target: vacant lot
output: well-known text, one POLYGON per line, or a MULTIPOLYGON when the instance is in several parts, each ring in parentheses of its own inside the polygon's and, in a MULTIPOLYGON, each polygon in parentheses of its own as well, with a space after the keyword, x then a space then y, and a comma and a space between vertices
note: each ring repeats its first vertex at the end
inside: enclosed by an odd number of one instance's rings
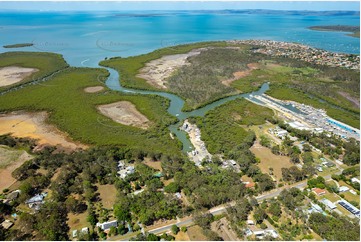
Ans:
POLYGON ((38 69, 32 68, 27 68, 15 66, 8 66, 10 67, 6 67, 0 68, 0 87, 7 86, 14 84, 23 80, 27 77, 31 76, 34 73, 38 71, 38 69))
POLYGON ((147 129, 149 126, 149 121, 146 116, 142 114, 136 109, 135 105, 130 102, 126 101, 121 101, 115 103, 107 104, 98 106, 98 110, 104 115, 110 118, 116 122, 126 125, 133 126, 144 129, 147 129))
POLYGON ((24 162, 33 158, 31 155, 30 155, 25 151, 12 149, 6 146, 0 146, 0 178, 1 176, 0 183, 0 191, 12 185, 17 180, 12 177, 11 173, 17 168, 21 166, 24 162))
POLYGON ((289 157, 285 156, 274 155, 269 148, 268 148, 261 146, 258 142, 254 142, 256 143, 250 149, 255 155, 257 157, 260 159, 260 163, 258 165, 262 172, 268 174, 269 172, 269 168, 273 168, 274 177, 278 180, 283 177, 282 176, 281 168, 288 168, 294 165, 290 162, 289 157))
POLYGON ((79 230, 80 230, 85 227, 89 227, 90 229, 90 225, 86 220, 88 213, 86 212, 79 214, 68 213, 68 220, 67 222, 71 232, 76 229, 79 230))
POLYGON ((98 188, 99 196, 101 200, 101 202, 104 208, 109 209, 111 209, 115 203, 116 197, 117 192, 115 186, 111 184, 103 185, 98 184, 97 186, 98 188))
POLYGON ((145 158, 143 162, 145 164, 150 167, 155 169, 161 171, 163 170, 161 166, 161 161, 153 161, 149 158, 145 158))
POLYGON ((190 239, 187 233, 188 232, 185 232, 179 231, 177 235, 175 237, 175 241, 190 241, 190 239))
POLYGON ((195 226, 188 227, 187 232, 188 236, 191 241, 206 241, 208 240, 206 236, 203 235, 203 231, 201 227, 197 225, 193 225, 195 226))
POLYGON ((64 133, 60 131, 54 126, 46 123, 48 116, 46 112, 29 113, 23 112, 14 112, 7 114, 0 114, 0 134, 5 134, 10 133, 16 137, 26 137, 38 140, 38 144, 41 145, 48 144, 54 146, 60 145, 61 146, 68 149, 85 148, 87 147, 82 144, 73 141, 64 133))

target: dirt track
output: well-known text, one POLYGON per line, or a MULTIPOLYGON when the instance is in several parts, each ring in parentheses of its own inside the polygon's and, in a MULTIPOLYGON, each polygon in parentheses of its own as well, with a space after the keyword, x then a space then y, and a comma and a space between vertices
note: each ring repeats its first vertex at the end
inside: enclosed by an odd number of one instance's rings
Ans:
POLYGON ((104 105, 101 105, 97 107, 100 112, 104 115, 110 118, 114 121, 120 123, 124 125, 133 126, 140 128, 145 129, 149 128, 150 121, 148 120, 146 116, 145 116, 136 109, 135 105, 130 102, 126 101, 122 101, 118 102, 104 105))
POLYGON ((7 86, 14 84, 21 81, 25 78, 38 71, 40 70, 33 68, 28 68, 13 66, 7 66, 9 67, 4 67, 0 68, 0 87, 7 86))

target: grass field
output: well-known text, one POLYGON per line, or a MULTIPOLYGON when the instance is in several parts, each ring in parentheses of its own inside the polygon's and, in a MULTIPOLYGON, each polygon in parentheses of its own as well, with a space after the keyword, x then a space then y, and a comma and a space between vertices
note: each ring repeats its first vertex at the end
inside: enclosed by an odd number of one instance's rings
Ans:
POLYGON ((175 237, 175 241, 190 241, 190 239, 187 232, 185 232, 179 231, 177 235, 175 237))
POLYGON ((71 232, 76 229, 79 230, 80 230, 85 227, 86 227, 90 228, 91 226, 86 220, 88 213, 85 211, 84 213, 78 214, 68 213, 68 221, 67 223, 70 229, 69 231, 71 232))
POLYGON ((143 163, 152 168, 157 170, 161 171, 163 170, 161 166, 161 161, 153 161, 149 158, 145 158, 143 163))
POLYGON ((30 160, 33 156, 28 154, 26 151, 22 150, 18 150, 4 146, 0 146, 0 178, 1 176, 0 183, 0 192, 4 189, 8 188, 14 184, 17 180, 11 175, 14 170, 22 165, 25 161, 30 160))
POLYGON ((0 91, 11 88, 11 87, 18 86, 24 83, 42 78, 47 76, 61 69, 68 67, 68 65, 65 61, 61 55, 53 53, 39 52, 7 52, 0 54, 0 67, 15 66, 33 68, 39 69, 39 71, 26 78, 22 81, 9 86, 4 87, 0 87, 0 91))
POLYGON ((273 168, 274 177, 278 180, 282 177, 282 173, 281 168, 288 168, 295 165, 290 162, 290 158, 286 156, 282 156, 273 154, 269 148, 264 147, 257 143, 255 143, 250 149, 255 156, 260 159, 260 163, 258 165, 262 172, 268 174, 269 172, 269 168, 273 168))
POLYGON ((179 145, 176 140, 172 140, 169 135, 168 124, 174 122, 175 118, 169 115, 166 111, 169 104, 168 100, 159 96, 125 95, 107 90, 97 93, 85 93, 84 88, 90 86, 99 85, 98 76, 107 74, 106 70, 102 69, 78 68, 68 68, 68 69, 54 75, 54 77, 46 83, 48 85, 34 85, 0 96, 0 111, 5 112, 17 110, 36 111, 47 111, 50 113, 48 121, 58 127, 61 131, 65 131, 75 140, 88 144, 108 145, 106 144, 124 145, 147 151, 177 154, 180 149, 179 145), (120 124, 98 113, 96 106, 111 103, 117 101, 128 101, 134 104, 137 109, 151 121, 153 125, 146 131, 141 129, 120 124))
POLYGON ((115 204, 117 192, 115 186, 111 184, 103 185, 97 184, 98 189, 97 192, 99 192, 100 195, 99 196, 101 200, 101 202, 104 208, 108 209, 112 209, 114 204, 115 204))
POLYGON ((203 235, 203 231, 201 227, 197 225, 195 225, 187 228, 187 232, 188 236, 191 241, 206 241, 208 240, 206 236, 203 235))

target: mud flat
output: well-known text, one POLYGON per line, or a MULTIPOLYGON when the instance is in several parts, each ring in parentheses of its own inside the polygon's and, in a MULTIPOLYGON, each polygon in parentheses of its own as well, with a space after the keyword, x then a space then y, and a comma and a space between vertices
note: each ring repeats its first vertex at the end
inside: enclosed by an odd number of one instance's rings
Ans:
POLYGON ((9 67, 4 67, 0 68, 0 87, 8 86, 19 82, 23 80, 27 77, 36 72, 40 70, 33 68, 29 68, 13 66, 7 66, 9 67))
POLYGON ((174 71, 182 66, 191 64, 187 61, 188 57, 197 55, 201 53, 201 51, 206 50, 206 48, 202 48, 200 49, 196 49, 189 52, 185 54, 167 55, 155 60, 149 61, 151 62, 146 63, 145 67, 142 68, 137 76, 146 80, 149 84, 162 89, 167 89, 166 84, 166 79, 171 76, 174 71))
POLYGON ((130 102, 126 101, 122 101, 118 102, 104 105, 101 105, 97 107, 100 112, 104 115, 110 118, 114 121, 120 123, 124 125, 132 126, 140 128, 145 129, 149 128, 150 121, 147 118, 147 117, 142 114, 136 109, 135 105, 130 102))
POLYGON ((105 89, 104 88, 103 86, 93 86, 91 87, 87 87, 83 90, 87 93, 94 93, 99 92, 105 89))
POLYGON ((17 137, 25 137, 29 138, 36 139, 39 146, 44 145, 60 146, 67 149, 73 150, 79 148, 87 148, 87 146, 73 141, 64 133, 59 130, 54 126, 45 122, 48 116, 47 112, 28 113, 19 111, 5 114, 0 114, 0 134, 6 134, 11 133, 12 136, 17 137))

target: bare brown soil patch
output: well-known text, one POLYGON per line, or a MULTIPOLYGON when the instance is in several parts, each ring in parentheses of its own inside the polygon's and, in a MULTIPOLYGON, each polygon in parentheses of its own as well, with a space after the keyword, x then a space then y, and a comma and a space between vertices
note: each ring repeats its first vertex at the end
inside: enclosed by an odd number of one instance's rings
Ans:
POLYGON ((249 76, 252 72, 254 70, 259 69, 259 64, 257 63, 251 63, 247 64, 248 69, 244 71, 238 71, 233 73, 233 75, 234 77, 229 79, 223 80, 222 83, 223 84, 227 86, 230 86, 231 83, 236 80, 249 76))
POLYGON ((11 174, 16 169, 21 166, 24 162, 33 158, 33 156, 32 156, 25 151, 21 151, 12 149, 6 146, 0 146, 0 178, 1 176, 0 183, 0 191, 1 191, 6 188, 9 188, 12 184, 16 182, 16 179, 13 178, 11 174))
POLYGON ((46 112, 29 113, 21 112, 13 112, 9 113, 0 115, 0 134, 6 134, 11 133, 12 136, 17 137, 25 137, 33 139, 36 139, 39 145, 45 145, 60 146, 72 150, 79 148, 87 148, 87 146, 76 142, 72 141, 68 135, 64 133, 59 130, 53 125, 45 123, 48 116, 46 112))
POLYGON ((119 102, 103 105, 98 106, 98 110, 104 115, 110 118, 114 121, 120 123, 124 125, 133 126, 140 128, 145 129, 149 128, 150 121, 147 118, 147 117, 142 114, 136 109, 135 105, 130 102, 126 101, 121 101, 119 102))
POLYGON ((174 71, 182 66, 191 64, 187 61, 188 57, 200 54, 202 50, 204 50, 207 48, 202 48, 200 49, 196 49, 189 52, 185 54, 167 55, 155 60, 149 61, 151 62, 146 63, 145 67, 141 68, 137 76, 146 80, 149 84, 158 88, 166 89, 166 79, 171 76, 174 71))
POLYGON ((40 70, 33 68, 29 68, 14 66, 7 66, 9 67, 4 67, 0 68, 0 87, 7 86, 14 84, 23 80, 27 77, 40 70))
POLYGON ((90 93, 94 93, 99 92, 105 89, 104 88, 103 86, 93 86, 91 87, 86 87, 84 90, 85 92, 90 93))
POLYGON ((342 96, 348 100, 352 103, 353 103, 354 107, 359 108, 360 108, 360 102, 359 98, 353 97, 348 93, 340 91, 338 93, 342 96))

